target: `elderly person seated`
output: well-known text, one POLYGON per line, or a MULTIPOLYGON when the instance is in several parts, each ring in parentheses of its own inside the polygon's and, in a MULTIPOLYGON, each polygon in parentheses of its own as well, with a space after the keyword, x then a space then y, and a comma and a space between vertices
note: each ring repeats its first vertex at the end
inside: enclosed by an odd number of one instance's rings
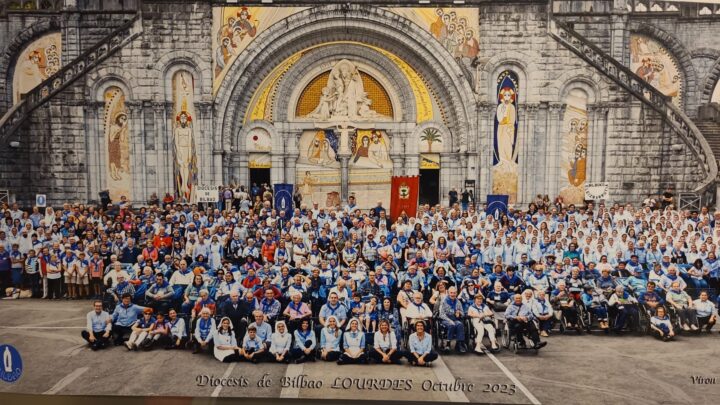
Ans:
POLYGON ((568 328, 575 328, 578 332, 582 332, 576 316, 578 315, 575 300, 570 291, 566 288, 566 284, 564 280, 559 280, 556 286, 556 289, 552 291, 550 301, 553 305, 555 312, 555 316, 558 321, 565 319, 568 328))
POLYGON ((485 300, 487 304, 495 311, 499 312, 503 312, 507 307, 510 303, 511 298, 511 294, 506 291, 503 287, 500 281, 496 281, 493 285, 493 291, 488 292, 487 296, 485 300))
POLYGON ((155 276, 155 283, 150 286, 146 291, 145 298, 146 296, 146 305, 154 309, 158 313, 167 313, 167 311, 171 306, 174 293, 172 286, 166 281, 162 273, 157 273, 155 276))
POLYGON ((190 343, 193 348, 193 354, 197 354, 201 351, 205 351, 211 349, 213 345, 213 340, 216 328, 215 321, 209 308, 203 308, 200 312, 200 317, 194 328, 193 341, 190 343))
POLYGON ((541 342, 539 334, 534 322, 534 315, 529 304, 523 303, 521 294, 514 294, 513 301, 507 308, 505 312, 505 318, 509 326, 511 335, 515 335, 519 346, 525 348, 525 342, 524 335, 527 334, 533 343, 533 348, 538 349, 545 346, 548 342, 541 342))
MULTIPOLYGON (((537 290, 530 304, 532 309, 533 314, 537 320, 539 325, 540 335, 542 337, 548 337, 553 325, 553 321, 555 314, 552 305, 546 295, 545 291, 541 290, 537 290)), ((533 295, 533 290, 527 288, 523 293, 524 297, 529 292, 533 295)))
POLYGON ((631 322, 631 326, 637 325, 638 319, 637 299, 628 293, 622 285, 618 285, 608 301, 608 305, 614 310, 616 318, 614 328, 614 332, 621 334, 629 318, 631 322))
POLYGON ((302 297, 302 293, 298 292, 294 292, 291 296, 291 300, 282 314, 287 317, 288 328, 291 333, 295 331, 300 325, 303 319, 308 319, 313 315, 308 304, 301 301, 302 297))
POLYGON ((229 299, 222 304, 219 311, 222 316, 227 317, 231 320, 236 339, 236 342, 241 342, 246 330, 248 321, 246 320, 251 314, 252 310, 247 301, 240 299, 240 291, 234 290, 230 292, 229 299))
MULTIPOLYGON (((464 314, 462 303, 457 298, 457 288, 453 286, 448 289, 448 296, 442 300, 438 314, 439 319, 444 327, 447 331, 447 337, 453 349, 456 348, 460 353, 464 353, 468 350, 465 344, 465 332, 463 320, 464 314)), ((447 342, 443 348, 448 349, 447 342)))
POLYGON ((275 292, 269 288, 264 291, 264 298, 260 300, 259 305, 262 312, 267 322, 274 323, 280 313, 281 308, 281 304, 279 300, 275 299, 275 292))
POLYGON ((421 321, 425 322, 431 319, 433 315, 431 308, 427 304, 423 302, 423 296, 421 292, 417 291, 413 293, 412 302, 405 311, 405 321, 412 325, 414 325, 417 321, 421 321))
POLYGON ((666 302, 675 309, 678 315, 680 324, 683 330, 687 331, 691 330, 695 331, 699 329, 697 325, 698 324, 697 315, 693 302, 690 296, 680 287, 680 283, 676 279, 671 285, 666 294, 666 302))
POLYGON ((658 285, 662 290, 667 291, 671 288, 673 282, 678 282, 680 290, 684 290, 687 286, 686 282, 678 275, 678 270, 676 265, 672 265, 667 269, 667 273, 660 279, 660 284, 658 285))
POLYGON ((491 344, 491 348, 494 352, 499 350, 496 337, 496 330, 494 320, 494 312, 484 302, 484 298, 481 294, 477 294, 474 298, 473 304, 468 308, 467 315, 471 320, 472 324, 476 331, 475 346, 474 351, 479 354, 484 354, 486 349, 482 342, 486 332, 491 344))
POLYGON ((119 302, 124 294, 128 294, 132 297, 134 297, 136 291, 134 285, 130 283, 125 272, 122 272, 116 275, 117 283, 107 291, 114 297, 115 302, 119 302))
POLYGON ((265 320, 265 316, 262 311, 258 310, 253 310, 252 315, 255 321, 251 323, 248 327, 252 326, 256 328, 257 337, 262 341, 265 346, 265 350, 269 348, 272 332, 272 326, 265 320))

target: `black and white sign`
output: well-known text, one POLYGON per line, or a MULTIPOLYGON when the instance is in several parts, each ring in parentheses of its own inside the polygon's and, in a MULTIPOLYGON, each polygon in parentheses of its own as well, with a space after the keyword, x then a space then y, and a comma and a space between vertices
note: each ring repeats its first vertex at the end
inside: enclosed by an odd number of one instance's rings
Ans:
POLYGON ((585 183, 585 200, 605 200, 609 198, 609 184, 606 182, 598 182, 594 183, 585 183))
POLYGON ((198 185, 195 190, 195 203, 215 203, 219 201, 219 192, 217 186, 205 185, 198 185))

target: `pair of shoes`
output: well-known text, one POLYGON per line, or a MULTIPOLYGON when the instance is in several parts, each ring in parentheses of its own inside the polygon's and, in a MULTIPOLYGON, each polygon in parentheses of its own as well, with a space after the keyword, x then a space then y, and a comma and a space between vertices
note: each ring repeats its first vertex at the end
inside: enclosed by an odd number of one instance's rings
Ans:
POLYGON ((464 342, 458 342, 457 347, 458 352, 463 354, 467 352, 467 348, 464 342))
POLYGON ((534 344, 533 348, 535 349, 539 349, 546 346, 547 344, 547 342, 538 342, 534 344))
POLYGON ((698 330, 698 327, 697 326, 693 324, 693 325, 690 326, 691 330, 696 331, 698 330))
POLYGON ((685 325, 682 325, 682 329, 685 331, 689 331, 690 329, 690 328, 687 324, 683 324, 685 325))
POLYGON ((129 351, 132 351, 134 348, 132 343, 128 342, 126 342, 125 345, 129 351))
POLYGON ((547 332, 543 330, 543 331, 540 332, 540 336, 544 337, 548 337, 549 336, 547 332))

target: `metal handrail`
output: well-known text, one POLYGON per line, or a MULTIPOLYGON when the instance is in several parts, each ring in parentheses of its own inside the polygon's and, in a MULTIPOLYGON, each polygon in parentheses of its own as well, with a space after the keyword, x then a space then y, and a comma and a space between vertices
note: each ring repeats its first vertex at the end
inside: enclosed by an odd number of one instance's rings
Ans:
POLYGON ((0 119, 0 144, 4 143, 9 135, 15 132, 33 111, 41 106, 97 65, 138 36, 142 31, 142 26, 139 22, 139 14, 136 14, 133 18, 122 25, 70 62, 32 89, 0 119))
POLYGON ((709 143, 695 125, 680 108, 674 105, 671 98, 663 94, 653 86, 646 82, 621 63, 565 24, 552 18, 550 22, 550 35, 570 50, 585 60, 599 71, 659 113, 692 151, 700 161, 700 168, 707 177, 692 191, 701 194, 705 193, 715 182, 718 175, 718 166, 709 143))

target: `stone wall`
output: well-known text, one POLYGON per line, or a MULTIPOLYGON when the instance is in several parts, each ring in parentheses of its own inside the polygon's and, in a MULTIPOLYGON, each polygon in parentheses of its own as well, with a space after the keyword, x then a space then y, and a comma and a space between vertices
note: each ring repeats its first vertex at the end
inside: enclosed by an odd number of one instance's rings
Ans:
MULTIPOLYGON (((561 125, 566 94, 575 87, 588 93, 589 157, 587 181, 610 181, 612 201, 637 202, 671 184, 679 190, 692 189, 698 178, 696 161, 679 138, 663 124, 661 116, 629 95, 547 34, 548 13, 545 4, 499 3, 480 7, 480 54, 475 63, 474 92, 446 102, 467 104, 475 119, 469 133, 457 134, 466 138, 467 150, 443 154, 442 187, 444 197, 450 186, 459 186, 465 178, 477 180, 480 201, 490 190, 497 74, 509 68, 520 75, 520 175, 518 201, 526 204, 538 193, 556 196, 561 185, 561 125)), ((143 34, 39 110, 14 137, 22 144, 18 149, 0 148, 0 189, 9 188, 21 202, 32 202, 36 193, 46 193, 50 202, 96 200, 105 183, 104 144, 102 129, 102 93, 109 85, 124 88, 131 121, 131 141, 134 200, 144 200, 153 192, 162 193, 173 189, 172 125, 174 121, 170 80, 177 69, 188 69, 195 78, 195 126, 201 183, 233 178, 244 159, 229 152, 236 133, 227 133, 216 119, 226 115, 225 107, 212 98, 211 65, 212 9, 208 2, 176 3, 146 1, 143 10, 143 34)), ((671 24, 655 20, 688 56, 684 61, 692 68, 693 88, 687 99, 698 98, 707 79, 717 69, 717 46, 708 40, 695 43, 691 39, 720 29, 717 25, 675 19, 671 24)), ((128 18, 128 13, 67 12, 60 20, 69 51, 78 55, 128 18)), ((580 32, 618 59, 629 60, 623 46, 630 31, 641 27, 640 23, 623 14, 586 17, 567 17, 580 32)), ((50 21, 50 16, 8 15, 0 21, 2 56, 9 61, 18 47, 7 37, 31 37, 50 21)), ((292 181, 294 177, 293 140, 297 132, 290 122, 275 129, 286 140, 273 163, 273 180, 292 181)), ((397 175, 417 171, 416 157, 407 156, 395 169, 397 175)), ((0 84, 0 111, 7 107, 8 82, 3 75, 0 84)), ((398 129, 404 142, 409 141, 412 127, 398 129)), ((643 27, 653 26, 648 19, 642 21, 643 27)), ((699 100, 688 104, 695 109, 699 100)), ((254 83, 243 77, 243 83, 254 83)))

